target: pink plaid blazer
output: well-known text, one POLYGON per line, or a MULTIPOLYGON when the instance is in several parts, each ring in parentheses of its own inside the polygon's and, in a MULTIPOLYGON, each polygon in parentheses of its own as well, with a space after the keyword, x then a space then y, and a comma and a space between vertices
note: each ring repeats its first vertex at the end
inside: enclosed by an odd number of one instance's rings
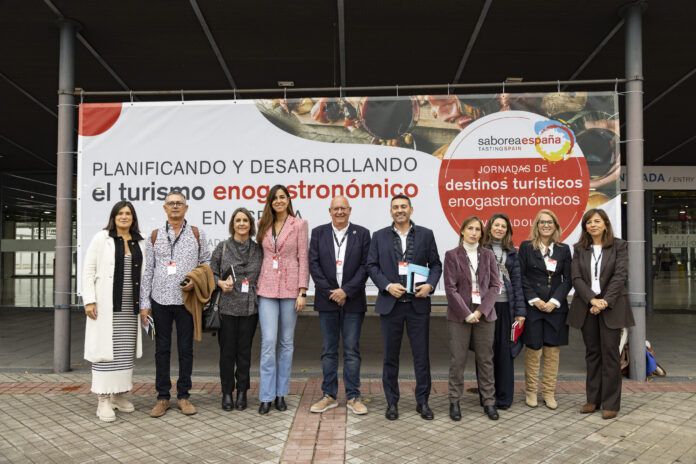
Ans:
POLYGON ((279 258, 279 264, 278 269, 273 269, 273 258, 276 248, 273 241, 271 229, 269 229, 263 238, 257 237, 257 241, 261 241, 264 254, 260 275, 257 284, 257 294, 262 297, 273 298, 297 298, 300 288, 307 288, 309 281, 308 250, 308 222, 302 219, 289 216, 277 240, 277 254, 279 258))

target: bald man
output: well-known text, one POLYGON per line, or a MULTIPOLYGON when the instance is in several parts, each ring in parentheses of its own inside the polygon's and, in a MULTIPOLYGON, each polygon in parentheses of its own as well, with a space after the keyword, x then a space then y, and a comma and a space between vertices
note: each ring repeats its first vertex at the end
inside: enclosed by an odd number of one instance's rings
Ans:
POLYGON ((366 312, 366 300, 365 285, 367 277, 366 261, 370 245, 370 233, 366 228, 350 223, 351 208, 347 198, 340 196, 332 199, 329 211, 332 222, 312 229, 309 254, 310 273, 315 284, 315 308, 319 313, 323 344, 321 359, 323 375, 322 391, 324 396, 310 408, 310 412, 319 413, 337 407, 338 379, 338 341, 343 338, 344 368, 344 382, 348 408, 355 414, 367 414, 367 408, 361 400, 360 389, 360 356, 359 343, 362 323, 366 312))

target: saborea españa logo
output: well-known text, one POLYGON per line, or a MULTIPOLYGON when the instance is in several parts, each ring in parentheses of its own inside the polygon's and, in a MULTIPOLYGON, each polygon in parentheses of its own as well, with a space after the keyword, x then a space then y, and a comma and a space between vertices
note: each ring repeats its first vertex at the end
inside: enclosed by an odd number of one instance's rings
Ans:
POLYGON ((553 120, 546 120, 544 121, 538 121, 533 124, 534 136, 522 137, 497 137, 495 136, 481 137, 477 139, 478 147, 479 151, 490 152, 507 152, 522 151, 528 146, 533 146, 538 154, 547 161, 554 163, 569 158, 575 145, 575 135, 568 127, 561 122, 553 120))

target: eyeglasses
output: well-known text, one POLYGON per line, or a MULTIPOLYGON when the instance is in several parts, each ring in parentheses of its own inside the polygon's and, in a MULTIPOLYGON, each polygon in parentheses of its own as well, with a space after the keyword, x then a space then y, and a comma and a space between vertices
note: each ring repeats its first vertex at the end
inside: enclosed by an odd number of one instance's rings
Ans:
POLYGON ((342 212, 347 211, 350 209, 347 207, 335 207, 331 209, 333 210, 331 211, 336 212, 342 212))
POLYGON ((544 225, 548 226, 550 225, 554 225, 554 221, 552 220, 539 220, 538 223, 540 225, 544 225))
POLYGON ((171 208, 174 207, 182 207, 186 205, 186 203, 185 202, 177 201, 171 201, 164 204, 167 204, 165 205, 171 208))

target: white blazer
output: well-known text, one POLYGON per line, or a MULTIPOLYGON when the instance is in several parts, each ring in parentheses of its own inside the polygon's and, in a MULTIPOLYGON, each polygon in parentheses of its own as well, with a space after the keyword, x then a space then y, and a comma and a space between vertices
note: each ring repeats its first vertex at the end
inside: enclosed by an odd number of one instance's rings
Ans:
MULTIPOLYGON (((83 262, 82 285, 82 295, 84 304, 96 303, 97 311, 97 319, 93 320, 87 317, 85 335, 84 358, 91 362, 98 362, 113 361, 113 296, 115 253, 115 240, 108 235, 108 231, 102 230, 92 239, 83 262)), ((136 357, 140 358, 142 354, 142 331, 138 322, 136 349, 136 357)), ((145 240, 141 240, 139 244, 143 257, 143 264, 141 268, 141 276, 145 266, 145 240)))

